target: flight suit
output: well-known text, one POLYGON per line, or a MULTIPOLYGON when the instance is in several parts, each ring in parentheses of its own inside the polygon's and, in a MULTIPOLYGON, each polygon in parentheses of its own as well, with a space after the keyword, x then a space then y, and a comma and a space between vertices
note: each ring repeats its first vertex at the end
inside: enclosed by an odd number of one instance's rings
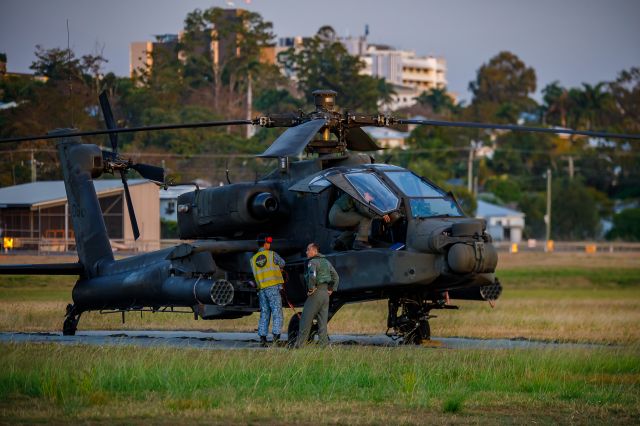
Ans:
POLYGON ((322 254, 318 254, 309 260, 308 266, 305 275, 308 290, 310 294, 305 302, 302 314, 298 336, 296 342, 296 347, 301 347, 306 343, 310 335, 313 319, 317 317, 319 340, 320 345, 328 345, 328 337, 327 326, 328 320, 329 298, 328 290, 337 290, 339 282, 339 277, 336 271, 329 261, 322 254))
POLYGON ((372 219, 372 218, 359 211, 358 206, 351 196, 345 193, 335 201, 329 213, 329 221, 332 226, 343 228, 357 227, 356 241, 368 242, 372 219))
POLYGON ((270 321, 273 317, 272 332, 275 336, 280 336, 283 322, 282 303, 280 292, 284 281, 280 268, 285 266, 285 262, 276 252, 262 248, 251 258, 251 264, 252 270, 258 289, 258 294, 260 306, 260 316, 258 330, 259 337, 266 337, 270 321))

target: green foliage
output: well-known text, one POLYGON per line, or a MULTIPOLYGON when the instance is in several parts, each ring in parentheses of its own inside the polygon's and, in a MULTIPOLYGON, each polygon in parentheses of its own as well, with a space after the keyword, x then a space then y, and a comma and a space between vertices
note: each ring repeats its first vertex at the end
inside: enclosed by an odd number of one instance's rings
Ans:
POLYGON ((546 231, 546 225, 544 221, 544 217, 546 213, 546 197, 545 193, 537 192, 526 192, 521 195, 518 205, 519 209, 525 214, 525 221, 524 238, 544 238, 546 231))
POLYGON ((554 239, 576 240, 593 239, 597 237, 600 227, 597 201, 592 192, 582 183, 580 179, 569 179, 564 178, 555 180, 552 186, 552 197, 551 232, 554 239))
POLYGON ((396 423, 398 414, 423 410, 416 418, 419 423, 434 412, 459 413, 464 407, 467 415, 475 412, 490 413, 493 421, 513 423, 514 405, 525 411, 523 419, 551 423, 558 417, 544 417, 545 407, 557 415, 576 416, 575 408, 631 419, 637 411, 638 391, 635 379, 639 372, 637 352, 632 348, 571 349, 434 351, 411 348, 378 348, 336 347, 331 350, 306 349, 294 352, 281 350, 262 351, 258 357, 253 351, 207 351, 193 349, 3 344, 0 351, 0 398, 4 414, 24 411, 20 416, 33 415, 34 407, 40 407, 48 421, 75 418, 94 418, 108 411, 111 421, 126 423, 144 418, 167 420, 172 415, 199 415, 211 422, 246 422, 248 417, 262 423, 322 423, 328 414, 321 408, 329 406, 332 419, 348 418, 371 423, 396 423), (12 405, 26 398, 32 409, 12 411, 12 405), (281 407, 297 407, 292 412, 281 407))
POLYGON ((434 114, 441 115, 447 117, 459 111, 460 107, 454 103, 452 95, 448 93, 446 88, 433 88, 427 91, 423 91, 415 100, 420 104, 430 107, 434 114))
POLYGON ((494 194, 501 200, 505 202, 518 202, 522 195, 520 184, 513 178, 508 175, 501 175, 489 179, 485 184, 485 190, 486 190, 494 194))
POLYGON ((253 106, 263 113, 284 113, 294 111, 302 107, 302 102, 292 96, 288 90, 273 88, 267 88, 253 101, 253 106))
POLYGON ((613 216, 613 227, 607 235, 607 239, 620 239, 628 241, 640 241, 640 208, 633 208, 631 209, 627 209, 613 216))
POLYGON ((482 121, 515 122, 520 112, 533 110, 537 104, 528 96, 536 90, 536 74, 534 69, 526 66, 515 54, 504 50, 492 58, 478 70, 476 80, 469 84, 469 89, 473 94, 471 109, 476 119, 482 121))
POLYGON ((314 37, 305 40, 301 49, 297 50, 292 48, 285 52, 280 59, 288 70, 295 73, 298 79, 298 88, 305 96, 308 103, 313 104, 312 91, 319 89, 330 89, 338 92, 337 104, 343 109, 354 110, 364 112, 372 112, 377 110, 378 101, 384 97, 379 90, 380 84, 378 79, 360 74, 365 65, 356 57, 349 54, 344 46, 336 39, 335 32, 331 27, 322 27, 314 37))
POLYGON ((443 406, 443 412, 448 413, 457 413, 462 411, 463 405, 465 399, 464 395, 459 393, 455 393, 445 400, 443 406))
POLYGON ((176 221, 161 219, 161 227, 160 238, 165 239, 175 239, 179 238, 178 231, 178 225, 176 221))

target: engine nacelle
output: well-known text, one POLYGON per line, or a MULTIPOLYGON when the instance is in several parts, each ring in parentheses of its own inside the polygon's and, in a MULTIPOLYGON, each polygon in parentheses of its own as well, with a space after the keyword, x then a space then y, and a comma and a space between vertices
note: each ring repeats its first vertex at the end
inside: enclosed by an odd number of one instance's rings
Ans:
POLYGON ((218 236, 233 236, 239 232, 250 231, 266 224, 275 219, 286 217, 287 212, 282 203, 278 188, 265 184, 238 183, 219 187, 212 187, 183 194, 178 197, 178 221, 179 235, 181 239, 191 239, 206 238, 218 236))

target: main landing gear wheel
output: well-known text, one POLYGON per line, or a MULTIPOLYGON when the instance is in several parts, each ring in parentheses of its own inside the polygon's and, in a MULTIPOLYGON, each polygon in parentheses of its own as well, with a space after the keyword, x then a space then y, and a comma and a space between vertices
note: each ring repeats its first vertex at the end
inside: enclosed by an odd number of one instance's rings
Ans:
POLYGON ((421 345, 423 343, 430 340, 430 326, 428 320, 422 319, 418 321, 418 322, 414 330, 410 332, 405 336, 404 341, 405 344, 421 345))
MULTIPOLYGON (((289 347, 293 347, 297 339, 299 333, 300 321, 300 317, 295 313, 291 318, 288 325, 287 333, 287 344, 289 347)), ((309 337, 307 341, 308 343, 313 341, 315 337, 318 333, 318 326, 316 321, 314 319, 309 337)))
POLYGON ((401 338, 404 344, 415 345, 419 345, 426 341, 430 340, 429 310, 429 306, 423 301, 412 299, 395 299, 389 299, 388 329, 393 329, 393 338, 401 338))
POLYGON ((71 304, 68 304, 66 308, 66 315, 65 319, 63 323, 63 336, 74 336, 77 330, 77 326, 80 318, 81 313, 76 313, 75 307, 71 304))

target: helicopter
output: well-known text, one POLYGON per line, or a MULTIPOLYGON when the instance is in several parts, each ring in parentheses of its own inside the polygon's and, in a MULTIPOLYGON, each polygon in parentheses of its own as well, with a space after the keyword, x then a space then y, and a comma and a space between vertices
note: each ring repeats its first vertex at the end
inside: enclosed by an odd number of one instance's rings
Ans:
MULTIPOLYGON (((454 195, 427 179, 399 166, 376 162, 366 152, 381 150, 361 127, 406 124, 569 134, 599 137, 640 139, 638 135, 467 122, 402 119, 381 114, 371 115, 336 111, 336 92, 329 90, 314 91, 315 111, 262 116, 252 120, 234 120, 118 129, 105 92, 98 98, 107 129, 81 132, 74 129, 57 129, 45 135, 0 140, 2 144, 40 139, 56 139, 78 254, 78 262, 57 264, 0 265, 0 274, 78 275, 62 327, 63 335, 75 335, 82 314, 91 311, 124 313, 143 310, 172 312, 176 307, 192 311, 195 318, 209 320, 242 318, 260 310, 249 260, 258 248, 256 235, 267 234, 273 237, 272 248, 284 258, 287 281, 282 296, 291 307, 303 305, 306 297, 304 248, 311 242, 315 242, 340 274, 340 287, 330 297, 329 320, 346 304, 379 300, 388 300, 387 334, 407 344, 417 344, 430 339, 432 310, 459 308, 451 300, 497 301, 503 288, 495 273, 499 257, 484 220, 467 217, 454 195), (144 178, 166 187, 164 169, 123 159, 118 152, 118 133, 236 125, 288 128, 258 157, 278 159, 277 167, 261 179, 190 191, 179 196, 177 205, 179 237, 185 241, 173 247, 115 260, 93 182, 105 173, 120 173, 135 239, 140 235, 127 183, 127 172, 134 169, 144 178), (354 230, 333 226, 328 216, 333 203, 344 193, 373 218, 369 234, 370 248, 352 250, 354 230), (112 151, 81 142, 82 136, 108 134, 112 151), (395 219, 388 223, 380 218, 391 213, 395 219), (306 152, 311 158, 292 161, 306 152)), ((288 326, 289 341, 296 339, 299 317, 293 314, 288 326)))

